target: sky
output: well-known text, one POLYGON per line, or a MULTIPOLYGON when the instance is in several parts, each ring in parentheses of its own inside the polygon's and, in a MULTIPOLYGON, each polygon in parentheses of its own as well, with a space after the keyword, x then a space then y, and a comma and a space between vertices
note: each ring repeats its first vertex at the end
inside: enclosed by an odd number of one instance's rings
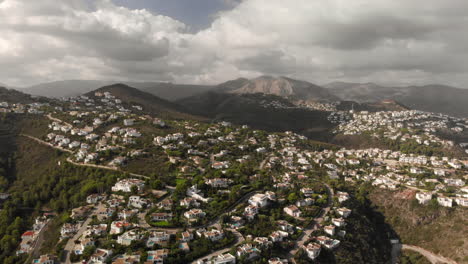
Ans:
POLYGON ((51 81, 72 79, 134 81, 162 81, 199 84, 214 84, 241 77, 252 78, 262 75, 285 76, 321 84, 335 81, 372 82, 387 85, 414 85, 436 83, 468 88, 468 0, 326 0, 90 0, 0 0, 0 82, 13 86, 24 86, 51 81))

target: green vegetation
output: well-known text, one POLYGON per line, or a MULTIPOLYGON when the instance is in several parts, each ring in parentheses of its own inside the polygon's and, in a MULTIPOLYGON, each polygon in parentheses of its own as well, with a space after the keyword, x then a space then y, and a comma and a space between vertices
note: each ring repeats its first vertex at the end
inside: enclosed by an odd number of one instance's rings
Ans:
POLYGON ((403 200, 395 197, 395 193, 388 191, 378 189, 371 192, 370 196, 372 203, 385 217, 388 222, 394 229, 404 244, 419 246, 435 253, 452 259, 460 263, 468 263, 466 247, 466 233, 468 233, 468 213, 465 208, 448 208, 442 207, 433 202, 425 206, 418 203, 415 199, 411 200, 403 200))
MULTIPOLYGON (((12 197, 2 205, 0 215, 0 262, 5 264, 22 262, 23 256, 17 257, 14 253, 20 240, 21 234, 30 226, 33 219, 45 210, 52 210, 60 214, 83 204, 88 194, 104 191, 120 177, 125 177, 118 173, 70 165, 64 162, 60 165, 56 162, 63 159, 60 153, 21 136, 18 140, 18 150, 12 154, 14 158, 0 159, 3 183, 7 178, 9 187, 7 191, 12 197), (8 181, 13 178, 16 181, 8 181)), ((55 247, 58 237, 50 234, 49 239, 56 242, 45 241, 48 247, 55 247)), ((52 234, 60 230, 55 229, 52 234)))
POLYGON ((430 264, 431 262, 426 258, 422 255, 417 252, 416 252, 409 250, 403 250, 401 255, 400 258, 400 263, 403 264, 430 264))

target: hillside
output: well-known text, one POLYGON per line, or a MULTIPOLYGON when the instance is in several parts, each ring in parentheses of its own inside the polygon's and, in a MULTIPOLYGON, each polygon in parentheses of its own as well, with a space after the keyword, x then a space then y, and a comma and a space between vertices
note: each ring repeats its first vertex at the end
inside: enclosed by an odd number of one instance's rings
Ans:
POLYGON ((441 85, 427 85, 425 86, 416 86, 408 87, 406 94, 396 95, 394 98, 411 108, 426 111, 443 113, 455 116, 464 117, 468 117, 468 89, 462 89, 441 85))
POLYGON ((361 84, 357 83, 334 82, 323 86, 330 90, 330 92, 345 100, 355 101, 361 103, 378 101, 386 99, 391 99, 399 102, 412 109, 434 112, 438 112, 455 116, 465 117, 468 116, 468 89, 461 89, 443 85, 407 86, 409 87, 388 87, 370 83, 361 84))
POLYGON ((316 139, 323 139, 329 134, 329 130, 334 126, 327 120, 328 114, 327 112, 304 109, 295 107, 289 100, 275 95, 255 94, 235 94, 211 92, 207 92, 202 94, 176 101, 195 114, 205 116, 215 120, 223 120, 232 122, 238 124, 246 124, 256 129, 263 129, 269 131, 294 131, 316 139))
MULTIPOLYGON (((65 80, 63 81, 59 81, 39 84, 28 87, 19 88, 22 92, 34 95, 38 95, 55 98, 66 97, 72 97, 93 91, 101 87, 111 85, 119 82, 117 81, 82 80, 65 80)), ((127 85, 152 94, 167 100, 174 100, 192 95, 209 90, 213 86, 203 85, 192 85, 176 84, 164 82, 120 82, 127 85)))
POLYGON ((404 200, 396 197, 396 193, 377 189, 371 193, 370 197, 373 203, 377 208, 385 217, 387 221, 394 229, 404 244, 414 245, 452 259, 460 263, 468 263, 468 240, 466 236, 468 232, 468 211, 463 208, 446 208, 430 205, 426 206, 422 206, 418 204, 414 197, 410 200, 404 200))
POLYGON ((358 83, 336 82, 326 84, 322 86, 326 88, 332 93, 344 100, 355 101, 360 103, 367 102, 382 101, 380 100, 393 98, 403 92, 400 88, 388 87, 383 86, 373 83, 358 83))
POLYGON ((92 92, 87 93, 86 96, 94 97, 95 92, 109 92, 113 95, 122 100, 123 103, 130 107, 133 105, 137 105, 143 107, 143 112, 159 116, 163 118, 178 119, 190 119, 203 120, 203 118, 189 114, 185 108, 179 105, 160 98, 154 95, 142 91, 124 84, 114 84, 112 85, 102 87, 92 92))
POLYGON ((205 85, 177 84, 171 83, 143 82, 126 82, 125 84, 138 89, 157 96, 162 98, 166 100, 173 101, 211 90, 215 86, 205 85))
POLYGON ((371 112, 386 111, 405 111, 411 109, 394 100, 379 100, 381 101, 369 102, 363 102, 361 103, 353 101, 340 101, 336 106, 337 110, 344 111, 354 110, 355 111, 367 111, 371 112))
POLYGON ((10 89, 5 88, 0 86, 0 102, 16 103, 20 102, 21 103, 31 103, 34 101, 33 100, 30 95, 21 92, 16 90, 10 89))
POLYGON ((262 76, 245 82, 245 80, 239 81, 240 87, 233 86, 228 92, 236 94, 246 94, 259 93, 275 95, 291 99, 295 101, 299 100, 304 101, 339 101, 338 97, 330 93, 328 90, 308 82, 296 80, 284 77, 277 78, 269 76, 262 76))

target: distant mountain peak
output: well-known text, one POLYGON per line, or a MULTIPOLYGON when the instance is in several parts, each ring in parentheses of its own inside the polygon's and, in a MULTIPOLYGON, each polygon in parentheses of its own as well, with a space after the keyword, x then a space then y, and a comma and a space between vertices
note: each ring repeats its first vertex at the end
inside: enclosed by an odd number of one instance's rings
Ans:
POLYGON ((235 85, 230 85, 229 89, 225 89, 228 93, 243 94, 248 94, 259 93, 275 95, 295 100, 310 101, 336 101, 340 99, 325 89, 309 82, 296 80, 286 77, 277 77, 266 75, 251 79, 242 82, 230 83, 235 85))

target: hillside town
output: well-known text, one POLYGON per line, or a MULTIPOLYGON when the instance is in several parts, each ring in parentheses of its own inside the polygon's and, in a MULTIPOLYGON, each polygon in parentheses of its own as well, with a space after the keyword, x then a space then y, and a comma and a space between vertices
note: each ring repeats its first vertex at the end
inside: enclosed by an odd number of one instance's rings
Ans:
MULTIPOLYGON (((445 156, 428 156, 377 148, 357 149, 317 146, 305 137, 292 132, 270 133, 224 122, 208 123, 184 120, 170 120, 145 114, 142 105, 127 104, 109 92, 96 92, 92 95, 63 99, 58 105, 42 104, 0 104, 1 112, 40 114, 48 119, 47 132, 41 137, 29 136, 38 142, 66 153, 68 163, 125 173, 125 177, 119 179, 99 192, 89 194, 81 206, 70 211, 68 220, 60 228, 60 244, 63 248, 63 256, 43 255, 31 263, 59 263, 59 258, 65 263, 212 263, 216 264, 243 263, 263 258, 268 259, 268 263, 296 263, 296 259, 305 258, 312 262, 319 257, 322 251, 332 252, 351 237, 346 225, 357 216, 353 208, 354 195, 335 184, 340 180, 351 186, 370 184, 375 187, 397 191, 411 191, 413 198, 423 205, 433 203, 443 207, 468 207, 468 159, 445 156), (169 179, 157 178, 158 172, 164 168, 170 175, 169 179), (142 161, 155 161, 154 156, 163 162, 143 165, 142 161)), ((352 135, 370 132, 371 136, 403 141, 413 140, 419 144, 453 147, 455 142, 442 139, 433 134, 440 129, 447 129, 460 134, 468 128, 468 120, 417 111, 365 113, 334 114, 332 120, 338 122, 337 133, 352 135), (337 116, 351 116, 341 119, 337 116)), ((31 254, 44 227, 55 215, 49 213, 37 218, 33 226, 21 236, 22 241, 15 254, 31 254)))
MULTIPOLYGON (((464 118, 456 118, 445 115, 413 110, 407 111, 384 111, 372 113, 365 111, 356 112, 352 111, 347 112, 333 112, 329 118, 331 121, 339 124, 335 132, 347 135, 358 135, 368 133, 373 137, 379 139, 388 139, 401 142, 415 142, 416 144, 428 146, 436 146, 446 148, 450 148, 455 146, 454 140, 448 140, 440 138, 437 133, 441 131, 447 131, 457 134, 465 133, 468 129, 468 119, 464 118)), ((464 148, 466 153, 468 153, 466 142, 460 142, 459 147, 464 148)))

